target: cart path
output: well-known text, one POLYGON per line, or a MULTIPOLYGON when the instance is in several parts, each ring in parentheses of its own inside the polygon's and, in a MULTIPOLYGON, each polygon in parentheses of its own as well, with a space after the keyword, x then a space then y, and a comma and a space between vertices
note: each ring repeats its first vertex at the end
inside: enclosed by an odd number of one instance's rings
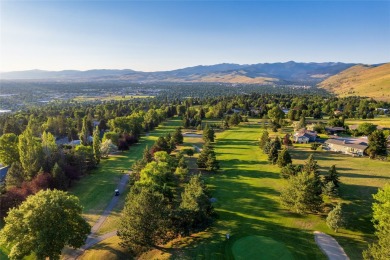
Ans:
MULTIPOLYGON (((119 196, 113 196, 110 202, 102 214, 94 225, 91 229, 91 233, 88 236, 85 243, 81 248, 77 249, 70 250, 64 255, 62 259, 70 260, 72 259, 76 259, 83 254, 84 251, 89 248, 101 241, 116 235, 117 230, 102 235, 97 237, 96 233, 100 228, 104 222, 111 213, 113 209, 119 201, 119 196)), ((130 177, 131 171, 127 174, 123 175, 117 187, 117 188, 121 194, 125 189, 130 177)))
POLYGON ((335 239, 329 235, 326 234, 318 231, 314 231, 314 234, 315 240, 317 244, 323 252, 328 258, 330 260, 349 260, 349 258, 343 249, 335 239))

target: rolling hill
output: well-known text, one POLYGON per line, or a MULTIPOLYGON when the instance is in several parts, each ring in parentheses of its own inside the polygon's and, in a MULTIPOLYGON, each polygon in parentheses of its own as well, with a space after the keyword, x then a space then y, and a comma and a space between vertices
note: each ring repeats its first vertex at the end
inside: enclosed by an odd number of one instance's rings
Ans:
POLYGON ((351 64, 335 62, 317 63, 300 63, 291 61, 283 63, 263 63, 248 65, 244 65, 227 63, 205 66, 197 66, 169 71, 145 72, 130 70, 98 70, 78 71, 74 70, 58 71, 51 71, 35 70, 0 73, 0 78, 6 80, 44 80, 67 81, 108 81, 117 80, 133 82, 197 82, 259 84, 289 84, 293 83, 308 84, 314 85, 322 81, 323 79, 336 74, 356 64, 351 64))
POLYGON ((319 87, 327 90, 341 96, 349 96, 353 95, 360 96, 365 96, 373 98, 377 100, 390 101, 390 62, 379 66, 357 65, 349 68, 335 75, 330 77, 319 84, 319 87))

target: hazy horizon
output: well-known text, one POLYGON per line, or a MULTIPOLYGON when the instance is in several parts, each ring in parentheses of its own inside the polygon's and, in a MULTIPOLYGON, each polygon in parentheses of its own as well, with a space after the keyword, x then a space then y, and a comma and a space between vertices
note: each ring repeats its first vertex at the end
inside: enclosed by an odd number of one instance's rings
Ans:
POLYGON ((170 1, 143 2, 131 1, 1 1, 0 52, 0 72, 40 69, 52 71, 104 69, 128 69, 147 72, 166 71, 201 65, 206 66, 224 63, 246 64, 269 63, 294 61, 299 62, 334 62, 376 64, 390 62, 390 2, 386 1, 312 1, 186 1, 182 2, 170 1))

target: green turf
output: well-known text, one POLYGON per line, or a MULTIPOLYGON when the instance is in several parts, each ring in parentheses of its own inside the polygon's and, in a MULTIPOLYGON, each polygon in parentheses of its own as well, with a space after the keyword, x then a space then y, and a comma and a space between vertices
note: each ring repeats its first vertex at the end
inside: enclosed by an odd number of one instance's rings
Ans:
POLYGON ((313 228, 320 219, 316 216, 304 217, 290 213, 279 204, 279 191, 286 181, 279 178, 279 170, 277 166, 269 165, 264 154, 260 150, 257 144, 257 140, 260 136, 261 130, 258 124, 252 124, 233 128, 227 131, 217 134, 217 141, 215 145, 218 159, 221 165, 221 171, 215 174, 206 174, 206 181, 211 190, 212 194, 218 201, 214 204, 218 217, 214 224, 206 231, 169 244, 173 259, 180 259, 184 257, 195 259, 233 259, 230 247, 235 241, 248 236, 257 235, 269 237, 284 244, 296 259, 326 259, 315 244, 312 232, 313 228), (226 232, 231 234, 229 241, 225 239, 226 232))
POLYGON ((294 259, 290 251, 286 248, 284 244, 278 242, 268 237, 258 236, 248 236, 238 240, 234 243, 232 247, 232 252, 235 260, 243 259, 241 260, 251 259, 266 260, 270 259, 277 260, 289 260, 294 259))
MULTIPOLYGON (((371 212, 372 194, 377 192, 378 187, 382 187, 385 183, 390 181, 389 162, 376 161, 365 158, 353 158, 349 156, 320 151, 314 152, 323 173, 334 163, 341 174, 340 196, 345 206, 346 228, 335 233, 326 226, 325 220, 326 214, 309 214, 304 216, 290 213, 280 205, 279 194, 286 181, 280 178, 279 174, 280 170, 277 166, 269 165, 267 161, 267 156, 262 153, 258 147, 256 141, 261 135, 261 123, 260 124, 242 125, 224 132, 217 134, 216 153, 222 169, 219 173, 206 175, 206 181, 217 201, 214 205, 219 217, 209 230, 169 244, 173 258, 180 259, 183 255, 189 258, 224 259, 233 259, 229 249, 235 241, 247 236, 257 235, 269 237, 284 244, 296 259, 326 259, 314 242, 313 231, 318 230, 334 236, 343 247, 351 259, 362 259, 362 252, 373 239, 373 230, 371 220, 371 212), (227 242, 225 238, 225 233, 230 233, 232 238, 227 242)), ((296 145, 291 151, 294 163, 303 163, 311 152, 310 145, 296 145)))

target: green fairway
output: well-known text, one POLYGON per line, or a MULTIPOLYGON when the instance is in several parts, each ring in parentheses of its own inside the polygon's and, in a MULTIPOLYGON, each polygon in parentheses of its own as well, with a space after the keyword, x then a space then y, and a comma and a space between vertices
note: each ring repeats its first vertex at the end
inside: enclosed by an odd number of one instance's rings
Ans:
POLYGON ((235 242, 232 248, 233 255, 235 260, 243 259, 241 260, 249 259, 253 259, 266 260, 270 259, 279 260, 290 260, 294 259, 288 249, 282 244, 270 238, 261 236, 250 236, 239 239, 235 242))
POLYGON ((293 214, 282 208, 279 202, 279 191, 286 181, 279 178, 279 167, 268 164, 266 157, 259 149, 257 141, 262 131, 258 124, 246 124, 217 134, 217 141, 215 145, 217 156, 222 168, 218 173, 205 175, 208 186, 212 194, 217 200, 214 204, 218 217, 214 224, 205 232, 198 233, 186 238, 172 242, 166 248, 171 254, 173 259, 187 258, 214 259, 233 259, 234 257, 230 249, 234 242, 244 237, 251 236, 265 236, 284 244, 296 259, 325 259, 325 257, 315 244, 312 231, 321 220, 318 216, 310 215, 306 217, 293 214), (226 240, 225 234, 230 233, 230 240, 226 240))

